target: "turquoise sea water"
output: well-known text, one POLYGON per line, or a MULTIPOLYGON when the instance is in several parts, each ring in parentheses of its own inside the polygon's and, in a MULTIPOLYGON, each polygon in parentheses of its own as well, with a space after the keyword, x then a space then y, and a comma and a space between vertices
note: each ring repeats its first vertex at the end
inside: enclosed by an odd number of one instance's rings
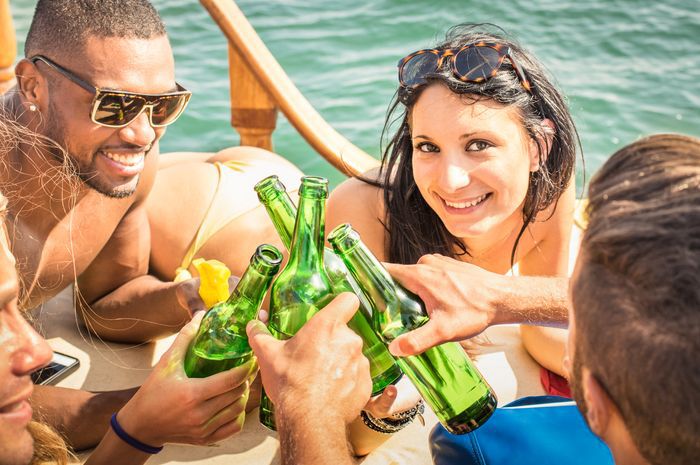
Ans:
MULTIPOLYGON (((583 2, 548 0, 471 1, 461 0, 286 0, 278 1, 240 0, 238 4, 287 73, 325 119, 355 144, 377 157, 384 113, 396 86, 396 61, 409 52, 435 44, 449 26, 462 22, 493 22, 504 28, 541 59, 566 94, 583 142, 587 178, 617 148, 643 135, 658 132, 680 132, 700 136, 700 10, 698 0, 658 1, 624 0, 583 2)), ((175 52, 178 80, 195 92, 191 104, 183 117, 170 129, 162 142, 164 151, 213 151, 238 143, 238 136, 229 124, 227 57, 225 38, 196 0, 155 0, 155 4, 166 21, 175 52)), ((328 176, 334 184, 343 177, 314 152, 280 115, 274 138, 275 150, 293 161, 307 173, 328 176)), ((21 49, 35 0, 12 0, 11 5, 21 49)))

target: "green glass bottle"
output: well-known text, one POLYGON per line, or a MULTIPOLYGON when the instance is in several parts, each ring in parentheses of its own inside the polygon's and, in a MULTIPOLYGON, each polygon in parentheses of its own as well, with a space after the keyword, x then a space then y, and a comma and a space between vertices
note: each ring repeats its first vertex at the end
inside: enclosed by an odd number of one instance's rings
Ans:
POLYGON ((246 324, 256 317, 273 277, 278 271, 283 258, 281 253, 276 247, 265 244, 258 247, 252 257, 249 265, 235 288, 226 301, 218 304, 208 310, 202 320, 197 334, 190 345, 184 361, 185 373, 192 378, 203 378, 243 364, 250 360, 253 354, 248 342, 246 331, 246 324))
MULTIPOLYGON (((349 327, 363 338, 363 353, 370 363, 370 373, 373 383, 372 395, 376 395, 382 392, 386 386, 395 382, 401 377, 402 373, 395 360, 386 347, 372 329, 371 324, 371 308, 341 259, 329 249, 324 247, 323 256, 324 268, 329 279, 335 295, 345 292, 353 292, 360 298, 360 309, 349 323, 349 327)), ((297 209, 279 178, 273 175, 266 178, 256 184, 255 189, 261 202, 265 207, 285 247, 289 250, 291 243, 297 209)))
MULTIPOLYGON (((328 195, 327 179, 307 176, 302 178, 300 190, 300 201, 290 251, 289 261, 273 284, 271 289, 270 308, 268 327, 273 336, 280 340, 289 339, 315 314, 334 298, 334 293, 330 282, 323 268, 323 263, 325 212, 325 201, 328 195)), ((263 390, 261 398, 260 413, 260 423, 271 429, 275 429, 274 407, 263 390)))
MULTIPOLYGON (((482 425, 490 416, 496 407, 497 401, 493 391, 475 367, 459 344, 452 342, 431 348, 419 355, 397 358, 399 365, 413 383, 447 430, 454 434, 462 434, 472 431, 482 425)), ((328 239, 336 252, 342 259, 372 305, 374 329, 387 345, 398 336, 421 326, 427 322, 428 318, 423 302, 415 295, 396 283, 368 248, 362 242, 358 233, 347 223, 334 228, 328 239)))

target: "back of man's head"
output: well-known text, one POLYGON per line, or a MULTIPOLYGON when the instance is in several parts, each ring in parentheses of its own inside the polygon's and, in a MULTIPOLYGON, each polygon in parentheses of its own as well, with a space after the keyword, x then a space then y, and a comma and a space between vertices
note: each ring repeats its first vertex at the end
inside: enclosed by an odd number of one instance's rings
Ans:
POLYGON ((576 332, 574 358, 587 367, 618 408, 627 429, 638 450, 652 464, 677 465, 695 463, 700 455, 700 278, 700 140, 678 135, 656 135, 637 141, 614 154, 591 181, 589 192, 589 226, 584 235, 577 275, 572 288, 576 332))
POLYGON ((165 34, 165 27, 156 10, 148 0, 38 0, 25 45, 25 56, 30 57, 37 54, 44 54, 55 57, 62 53, 70 53, 81 49, 87 37, 93 36, 98 38, 117 37, 147 39, 165 34))

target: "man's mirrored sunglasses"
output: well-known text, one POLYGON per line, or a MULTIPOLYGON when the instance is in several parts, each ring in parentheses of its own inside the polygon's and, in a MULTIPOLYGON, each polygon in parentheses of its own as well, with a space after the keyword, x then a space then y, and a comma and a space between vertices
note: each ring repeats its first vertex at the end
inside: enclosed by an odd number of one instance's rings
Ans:
POLYGON ((41 55, 36 55, 27 59, 36 65, 36 61, 41 61, 73 82, 88 91, 94 94, 93 102, 90 116, 93 122, 100 125, 117 128, 127 126, 145 110, 149 108, 148 112, 150 123, 154 127, 162 127, 172 124, 183 112, 192 94, 178 83, 176 92, 160 94, 140 94, 126 91, 102 89, 95 87, 46 57, 41 55))

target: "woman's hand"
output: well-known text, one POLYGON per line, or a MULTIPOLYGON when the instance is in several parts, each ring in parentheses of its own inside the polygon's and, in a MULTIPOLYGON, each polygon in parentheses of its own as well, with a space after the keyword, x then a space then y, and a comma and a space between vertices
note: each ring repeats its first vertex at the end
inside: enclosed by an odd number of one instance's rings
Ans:
MULTIPOLYGON (((175 289, 175 293, 177 300, 181 307, 185 309, 192 315, 199 311, 205 311, 207 308, 199 292, 200 285, 201 281, 199 276, 180 281, 175 289)), ((229 290, 233 291, 237 285, 240 278, 235 276, 230 276, 228 279, 229 290)))
POLYGON ((396 384, 387 386, 384 391, 380 394, 371 398, 365 406, 364 410, 371 414, 375 418, 387 418, 399 413, 410 409, 416 405, 420 399, 420 395, 410 381, 407 376, 403 376, 396 384))
POLYGON ((255 359, 239 367, 205 378, 188 378, 184 370, 183 361, 189 345, 197 330, 204 312, 199 312, 181 331, 169 349, 161 358, 148 378, 130 401, 119 411, 117 419, 127 433, 140 441, 153 446, 160 446, 166 443, 182 443, 203 445, 215 443, 240 431, 245 418, 245 408, 249 393, 249 386, 258 370, 255 359))

